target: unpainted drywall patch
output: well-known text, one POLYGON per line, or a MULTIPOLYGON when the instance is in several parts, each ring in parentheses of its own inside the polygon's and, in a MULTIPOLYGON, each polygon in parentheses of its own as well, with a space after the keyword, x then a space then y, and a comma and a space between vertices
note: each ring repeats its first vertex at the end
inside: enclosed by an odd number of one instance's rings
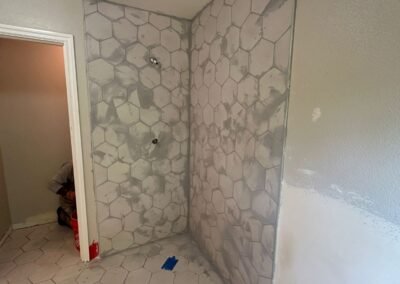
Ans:
POLYGON ((312 116, 312 120, 313 122, 317 122, 320 118, 322 114, 321 109, 318 107, 317 107, 313 109, 312 116))
POLYGON ((328 177, 320 172, 318 172, 318 169, 306 168, 300 168, 295 171, 291 173, 292 177, 286 179, 287 183, 292 186, 312 190, 316 190, 320 194, 343 201, 353 206, 367 210, 373 214, 383 217, 381 213, 377 209, 377 207, 371 199, 371 198, 366 195, 360 193, 345 186, 341 184, 339 180, 328 179, 328 177))
POLYGON ((299 172, 303 174, 308 176, 312 176, 316 174, 316 172, 314 170, 302 168, 303 169, 298 169, 298 173, 299 172))
POLYGON ((330 187, 331 189, 341 194, 343 194, 343 191, 339 185, 335 184, 331 184, 330 187))
POLYGON ((347 283, 353 283, 374 284, 378 283, 393 284, 397 283, 400 278, 400 271, 397 266, 400 258, 400 226, 390 222, 365 210, 352 205, 342 200, 320 194, 319 191, 291 186, 284 182, 282 186, 281 205, 278 233, 276 274, 275 284, 294 283, 322 283, 326 284, 347 283))

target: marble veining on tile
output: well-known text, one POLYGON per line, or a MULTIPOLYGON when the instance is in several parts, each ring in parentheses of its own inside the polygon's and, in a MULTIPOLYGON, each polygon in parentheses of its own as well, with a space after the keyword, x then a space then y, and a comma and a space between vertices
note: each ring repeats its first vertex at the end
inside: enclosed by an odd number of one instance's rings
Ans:
POLYGON ((188 160, 189 126, 188 122, 189 80, 189 22, 125 6, 94 0, 85 0, 85 24, 87 51, 87 66, 92 112, 92 131, 94 172, 98 228, 100 239, 100 250, 102 255, 109 254, 184 232, 187 228, 188 200, 188 160), (150 57, 154 57, 160 62, 160 66, 150 65, 150 57), (158 145, 151 144, 154 138, 158 138, 158 145))
POLYGON ((191 167, 190 218, 189 222, 192 234, 204 252, 208 255, 227 283, 244 284, 272 284, 276 225, 278 208, 282 154, 287 100, 288 96, 289 62, 294 0, 240 0, 228 1, 214 0, 193 20, 192 29, 191 68, 191 144, 190 163, 191 167))
MULTIPOLYGON (((190 29, 188 23, 145 11, 94 0, 85 0, 89 88, 92 101, 93 151, 100 244, 103 255, 145 244, 184 231, 189 212, 189 226, 195 239, 217 268, 226 283, 267 284, 272 281, 275 240, 286 111, 288 94, 289 66, 294 0, 214 0, 194 19, 190 29), (149 64, 151 55, 161 61, 161 69, 149 64), (148 143, 155 137, 160 139, 159 147, 148 143), (190 173, 190 193, 187 187, 190 173), (189 51, 189 34, 192 43, 189 51), (187 152, 190 147, 190 160, 187 152)), ((164 273, 151 278, 170 281, 171 277, 164 273)), ((177 277, 182 282, 187 281, 188 274, 177 277)), ((148 277, 146 271, 141 271, 140 277, 148 277)))

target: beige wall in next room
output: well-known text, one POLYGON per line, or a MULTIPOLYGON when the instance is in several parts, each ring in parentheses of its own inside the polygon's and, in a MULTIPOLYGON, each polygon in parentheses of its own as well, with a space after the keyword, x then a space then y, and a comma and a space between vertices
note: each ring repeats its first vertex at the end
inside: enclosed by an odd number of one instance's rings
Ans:
POLYGON ((14 226, 34 225, 56 220, 55 210, 58 205, 58 200, 56 195, 48 190, 48 183, 64 161, 71 160, 71 149, 69 132, 67 100, 64 66, 63 50, 62 46, 9 39, 0 39, 0 142, 3 152, 3 160, 5 179, 7 187, 12 222, 14 226))
POLYGON ((91 148, 90 128, 89 97, 87 91, 86 68, 84 41, 83 4, 81 0, 2 0, 0 3, 0 24, 12 25, 73 35, 74 39, 75 56, 78 88, 79 102, 80 124, 82 136, 83 156, 85 185, 89 233, 90 242, 98 240, 97 232, 96 211, 94 200, 91 148))
POLYGON ((8 200, 5 182, 4 176, 2 159, 1 148, 0 149, 0 240, 4 237, 10 227, 11 223, 8 200))

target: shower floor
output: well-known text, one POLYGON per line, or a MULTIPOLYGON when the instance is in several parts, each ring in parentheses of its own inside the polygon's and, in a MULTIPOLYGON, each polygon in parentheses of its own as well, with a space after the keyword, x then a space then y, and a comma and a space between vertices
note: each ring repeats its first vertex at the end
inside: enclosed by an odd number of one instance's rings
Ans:
POLYGON ((193 242, 188 235, 180 235, 137 248, 128 250, 87 264, 81 262, 78 253, 73 247, 72 238, 72 233, 69 229, 53 224, 48 224, 14 231, 0 249, 0 284, 28 284, 33 283, 50 284, 59 283, 68 284, 77 283, 82 284, 101 283, 105 284, 109 283, 116 284, 122 283, 147 284, 222 284, 223 282, 193 242), (176 256, 179 260, 173 271, 165 271, 160 268, 169 256, 176 256))

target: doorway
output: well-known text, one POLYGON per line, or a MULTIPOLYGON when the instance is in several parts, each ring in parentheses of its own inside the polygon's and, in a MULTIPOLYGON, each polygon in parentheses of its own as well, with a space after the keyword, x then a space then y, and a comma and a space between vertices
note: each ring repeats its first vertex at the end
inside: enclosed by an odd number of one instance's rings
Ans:
MULTIPOLYGON (((44 45, 56 47, 55 52, 61 52, 63 59, 64 83, 66 90, 66 100, 65 105, 67 108, 65 126, 67 132, 61 140, 69 140, 64 142, 66 147, 70 147, 71 159, 74 166, 73 169, 74 178, 79 229, 80 256, 83 261, 89 261, 89 248, 87 219, 83 164, 81 136, 79 110, 75 65, 74 47, 72 35, 56 33, 47 31, 24 28, 5 25, 0 25, 0 39, 12 41, 18 40, 22 43, 29 45, 44 45)), ((25 98, 20 98, 20 104, 24 103, 25 98)), ((23 170, 19 174, 23 179, 23 170)), ((58 114, 53 108, 53 115, 58 114)), ((43 220, 47 218, 46 216, 40 216, 43 220)), ((52 123, 50 116, 48 123, 52 123)), ((52 125, 55 130, 57 125, 52 125)), ((58 126, 62 127, 62 123, 58 126)), ((18 225, 13 227, 18 228, 18 225)))

